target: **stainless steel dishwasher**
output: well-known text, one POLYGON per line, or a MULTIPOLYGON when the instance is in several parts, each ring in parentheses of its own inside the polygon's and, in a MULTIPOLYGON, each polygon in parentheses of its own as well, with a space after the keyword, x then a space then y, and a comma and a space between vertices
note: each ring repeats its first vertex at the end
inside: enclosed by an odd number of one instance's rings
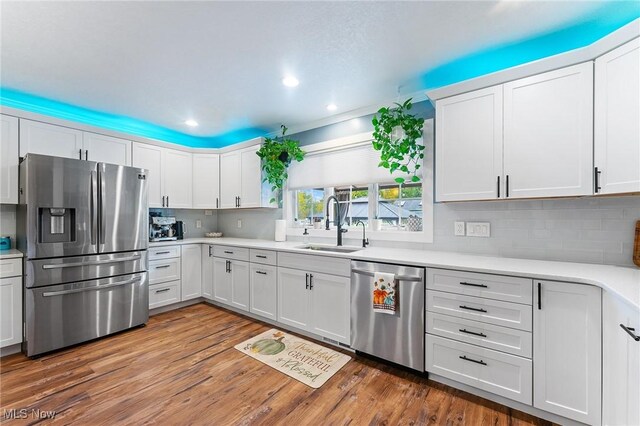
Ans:
POLYGON ((424 327, 425 307, 425 300, 424 268, 420 268, 360 261, 352 261, 351 284, 351 347, 357 351, 399 364, 424 373, 424 347, 425 331, 424 327), (372 282, 375 272, 395 273, 397 296, 397 309, 394 314, 378 313, 373 310, 373 301, 372 282))

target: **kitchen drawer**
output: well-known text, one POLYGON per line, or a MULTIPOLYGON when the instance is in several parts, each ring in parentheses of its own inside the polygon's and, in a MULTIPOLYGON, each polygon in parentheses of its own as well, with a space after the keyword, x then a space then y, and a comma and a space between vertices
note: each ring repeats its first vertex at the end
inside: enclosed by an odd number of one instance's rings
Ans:
POLYGON ((513 303, 437 291, 426 290, 427 311, 503 326, 514 328, 526 331, 532 331, 532 307, 528 305, 513 303))
POLYGON ((480 322, 431 312, 427 312, 427 333, 468 343, 473 344, 487 348, 509 353, 530 359, 532 355, 532 334, 529 332, 480 322))
POLYGON ((349 277, 351 272, 350 259, 338 258, 313 254, 313 255, 282 252, 278 252, 278 266, 307 271, 316 272, 349 277))
POLYGON ((533 284, 532 279, 477 273, 439 269, 428 269, 426 285, 428 289, 467 295, 532 305, 532 290, 533 284))
POLYGON ((271 265, 277 265, 277 252, 268 250, 250 249, 250 261, 253 263, 257 263, 271 265))
POLYGON ((426 339, 426 371, 529 405, 532 405, 532 361, 524 358, 495 351, 427 334, 426 339))
POLYGON ((180 246, 169 246, 149 248, 148 253, 148 257, 150 261, 154 260, 172 258, 180 257, 180 246))
POLYGON ((159 283, 177 280, 181 278, 181 258, 173 258, 171 259, 166 259, 151 261, 149 261, 149 284, 151 285, 159 283))
POLYGON ((219 257, 228 259, 244 261, 249 261, 249 249, 245 248, 236 247, 230 246, 225 246, 215 245, 213 249, 213 253, 215 257, 219 257))
POLYGON ((149 309, 152 309, 171 304, 179 302, 181 293, 181 280, 168 282, 149 286, 149 309))
POLYGON ((0 278, 5 278, 21 276, 22 274, 22 264, 23 258, 12 258, 0 260, 0 278))

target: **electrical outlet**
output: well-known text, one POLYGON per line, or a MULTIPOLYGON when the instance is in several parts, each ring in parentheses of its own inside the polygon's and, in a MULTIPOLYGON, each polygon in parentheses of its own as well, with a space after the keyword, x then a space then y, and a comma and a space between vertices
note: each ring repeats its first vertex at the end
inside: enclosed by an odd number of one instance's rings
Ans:
POLYGON ((465 222, 461 222, 457 221, 455 222, 454 223, 454 235, 457 236, 465 236, 465 222))
POLYGON ((242 220, 238 219, 237 222, 237 228, 242 228, 242 220))
POLYGON ((205 210, 204 212, 205 216, 212 216, 213 213, 212 210, 205 210))
POLYGON ((468 222, 467 224, 466 235, 473 237, 490 237, 490 222, 468 222))
POLYGON ((196 220, 196 224, 195 227, 197 228, 201 228, 202 226, 202 221, 200 220, 196 220))

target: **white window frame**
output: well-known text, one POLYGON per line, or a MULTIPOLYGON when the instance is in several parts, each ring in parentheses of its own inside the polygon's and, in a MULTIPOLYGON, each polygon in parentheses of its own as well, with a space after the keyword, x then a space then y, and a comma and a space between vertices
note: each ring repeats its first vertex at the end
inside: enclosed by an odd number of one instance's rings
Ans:
MULTIPOLYGON (((425 159, 422 169, 422 184, 423 230, 416 232, 390 229, 375 231, 367 226, 366 234, 370 241, 382 241, 428 243, 433 243, 434 206, 433 155, 433 119, 425 120, 423 131, 423 139, 426 147, 425 152, 425 159)), ((312 152, 330 149, 341 149, 354 145, 367 143, 372 140, 372 131, 356 135, 311 145, 305 147, 305 151, 312 152)), ((302 237, 305 226, 294 227, 295 208, 293 197, 294 191, 285 187, 283 203, 283 215, 287 222, 287 236, 302 237)), ((329 231, 325 230, 324 223, 321 229, 314 229, 313 226, 306 227, 310 237, 325 238, 336 238, 336 231, 333 224, 329 231)), ((362 227, 351 226, 348 233, 343 236, 347 240, 360 240, 362 227)), ((326 200, 330 193, 325 189, 324 209, 326 210, 326 200)), ((370 211, 369 216, 377 206, 369 202, 370 211)), ((372 185, 369 185, 369 201, 372 196, 372 185)))

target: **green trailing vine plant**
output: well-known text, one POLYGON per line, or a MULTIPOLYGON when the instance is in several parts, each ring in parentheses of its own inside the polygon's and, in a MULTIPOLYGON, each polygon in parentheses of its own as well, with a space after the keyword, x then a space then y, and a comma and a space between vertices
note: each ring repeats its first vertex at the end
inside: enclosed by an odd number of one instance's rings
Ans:
MULTIPOLYGON (((374 128, 372 145, 375 150, 380 151, 380 162, 378 166, 386 168, 392 173, 399 171, 410 176, 410 182, 420 182, 418 171, 421 166, 421 161, 424 157, 424 145, 417 142, 422 136, 424 120, 409 113, 412 107, 412 99, 408 99, 402 104, 394 103, 395 107, 384 107, 378 110, 377 115, 373 117, 372 122, 374 128)), ((405 183, 405 177, 396 177, 395 181, 400 184, 405 183)))
MULTIPOLYGON (((281 125, 282 134, 280 137, 266 138, 261 148, 257 151, 257 155, 261 158, 264 175, 263 182, 268 182, 271 186, 272 192, 281 191, 288 176, 287 169, 292 161, 300 162, 304 159, 305 153, 299 146, 299 142, 295 140, 286 137, 287 126, 281 125)), ((269 201, 273 203, 277 200, 273 198, 269 201)))

